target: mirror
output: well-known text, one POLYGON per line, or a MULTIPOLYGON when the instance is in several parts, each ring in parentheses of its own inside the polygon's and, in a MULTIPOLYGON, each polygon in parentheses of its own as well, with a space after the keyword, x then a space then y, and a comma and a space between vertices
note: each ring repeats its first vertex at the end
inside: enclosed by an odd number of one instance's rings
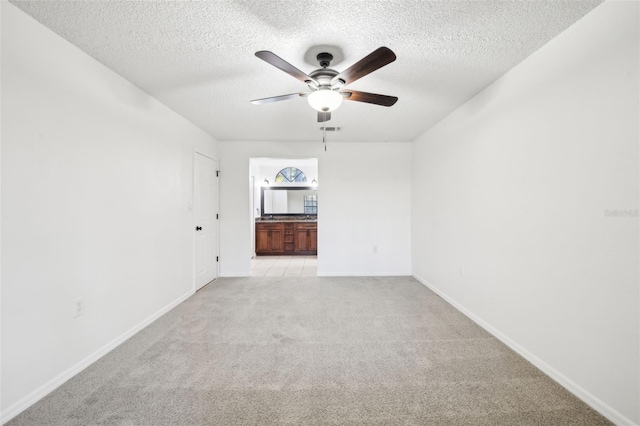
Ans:
POLYGON ((272 215, 298 215, 302 216, 311 215, 317 215, 317 187, 307 187, 298 186, 294 187, 261 187, 261 216, 272 215))

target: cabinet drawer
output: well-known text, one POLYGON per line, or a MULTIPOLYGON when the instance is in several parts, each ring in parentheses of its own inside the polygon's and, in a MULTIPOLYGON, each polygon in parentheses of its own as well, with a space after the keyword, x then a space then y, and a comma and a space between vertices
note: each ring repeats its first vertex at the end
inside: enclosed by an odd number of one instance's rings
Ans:
POLYGON ((317 223, 296 223, 295 225, 295 229, 298 230, 313 230, 317 229, 317 223))
POLYGON ((261 230, 282 230, 282 224, 278 223, 258 223, 260 224, 256 224, 256 229, 261 230))

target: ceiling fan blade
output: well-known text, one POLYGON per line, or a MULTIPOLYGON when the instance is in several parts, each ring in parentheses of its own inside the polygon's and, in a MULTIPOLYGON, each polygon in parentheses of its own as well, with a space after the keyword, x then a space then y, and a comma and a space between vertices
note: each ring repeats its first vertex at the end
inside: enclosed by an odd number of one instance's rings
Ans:
POLYGON ((255 53, 257 57, 287 73, 297 79, 305 83, 309 81, 316 81, 310 77, 306 74, 295 67, 270 51, 259 51, 255 53))
POLYGON ((387 47, 381 47, 376 50, 362 59, 333 78, 332 83, 342 79, 346 84, 350 84, 362 77, 392 62, 396 59, 396 55, 387 47))
POLYGON ((331 112, 320 112, 319 110, 317 117, 318 117, 317 121, 320 122, 325 122, 330 120, 331 118, 331 112))
POLYGON ((270 103, 280 101, 296 98, 306 96, 308 96, 308 93, 302 92, 300 93, 296 93, 284 95, 258 99, 250 101, 253 104, 257 105, 270 103))
POLYGON ((346 100, 364 102, 378 105, 383 106, 389 107, 393 105, 397 102, 398 98, 394 96, 390 96, 358 91, 351 90, 348 90, 341 92, 346 100))

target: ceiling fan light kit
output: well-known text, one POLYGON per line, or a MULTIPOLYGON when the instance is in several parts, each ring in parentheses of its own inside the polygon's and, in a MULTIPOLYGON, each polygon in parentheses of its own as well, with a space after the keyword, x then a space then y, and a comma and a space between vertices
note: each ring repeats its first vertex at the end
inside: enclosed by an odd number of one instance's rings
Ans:
POLYGON ((252 104, 262 104, 308 96, 308 101, 311 107, 318 111, 318 122, 325 122, 331 119, 331 112, 337 109, 344 99, 354 101, 389 107, 397 103, 397 97, 344 89, 345 86, 374 71, 394 61, 397 57, 388 47, 381 47, 340 73, 328 67, 334 56, 326 52, 319 53, 316 58, 321 68, 315 70, 308 75, 298 69, 273 53, 268 51, 255 52, 257 57, 289 74, 307 85, 312 92, 303 92, 260 99, 252 100, 252 104))
POLYGON ((320 112, 330 112, 335 110, 341 105, 343 98, 342 94, 336 91, 328 89, 322 89, 310 93, 308 97, 308 101, 312 108, 320 112))

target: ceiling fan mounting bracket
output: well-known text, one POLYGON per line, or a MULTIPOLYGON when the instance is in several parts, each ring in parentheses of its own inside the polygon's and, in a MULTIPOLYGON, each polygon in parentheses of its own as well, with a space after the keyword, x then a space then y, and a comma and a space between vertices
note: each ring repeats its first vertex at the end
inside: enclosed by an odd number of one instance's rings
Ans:
POLYGON ((325 52, 320 52, 316 57, 319 63, 322 68, 328 68, 330 64, 330 63, 333 59, 333 55, 329 53, 325 52))

